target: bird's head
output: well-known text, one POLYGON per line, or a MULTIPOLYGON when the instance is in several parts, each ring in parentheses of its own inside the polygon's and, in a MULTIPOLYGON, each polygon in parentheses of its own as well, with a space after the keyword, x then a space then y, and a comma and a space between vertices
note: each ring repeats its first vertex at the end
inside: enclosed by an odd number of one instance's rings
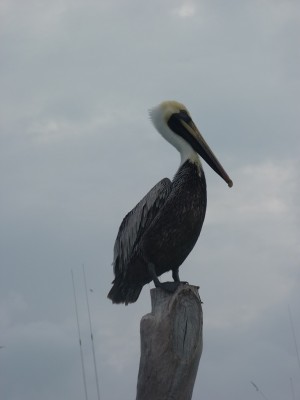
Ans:
POLYGON ((193 121, 187 108, 182 104, 176 101, 164 101, 149 111, 150 117, 157 131, 181 153, 182 162, 188 159, 194 160, 195 154, 196 153, 200 155, 216 173, 220 175, 227 183, 229 187, 232 187, 233 183, 212 151, 206 142, 193 121))

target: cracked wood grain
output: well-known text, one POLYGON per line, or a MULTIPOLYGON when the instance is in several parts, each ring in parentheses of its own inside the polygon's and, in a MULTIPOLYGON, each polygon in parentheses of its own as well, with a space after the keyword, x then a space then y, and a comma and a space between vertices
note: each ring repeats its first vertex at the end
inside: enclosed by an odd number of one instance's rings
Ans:
POLYGON ((176 292, 172 294, 158 288, 151 289, 152 312, 144 316, 141 321, 140 331, 141 335, 141 351, 136 400, 191 400, 203 345, 202 332, 203 318, 201 302, 198 292, 198 287, 189 285, 180 285, 176 292))

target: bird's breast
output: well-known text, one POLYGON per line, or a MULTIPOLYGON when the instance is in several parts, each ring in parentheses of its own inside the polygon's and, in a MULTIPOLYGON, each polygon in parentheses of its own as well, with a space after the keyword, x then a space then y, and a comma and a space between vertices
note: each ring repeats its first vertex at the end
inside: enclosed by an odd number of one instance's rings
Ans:
POLYGON ((203 171, 199 174, 199 166, 188 161, 182 165, 173 179, 171 192, 166 202, 145 234, 142 242, 143 254, 146 260, 154 264, 158 275, 171 269, 179 267, 188 255, 194 246, 199 236, 205 216, 206 208, 206 186, 205 177, 203 171))

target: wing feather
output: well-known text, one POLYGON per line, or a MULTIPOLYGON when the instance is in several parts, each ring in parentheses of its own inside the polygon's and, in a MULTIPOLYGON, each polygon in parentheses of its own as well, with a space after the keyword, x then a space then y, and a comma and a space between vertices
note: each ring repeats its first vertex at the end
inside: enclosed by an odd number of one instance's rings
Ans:
POLYGON ((114 247, 114 259, 113 264, 115 276, 126 273, 126 266, 132 255, 134 250, 140 239, 143 233, 151 223, 165 202, 171 190, 172 183, 168 178, 164 178, 153 187, 143 198, 124 218, 120 226, 114 247))

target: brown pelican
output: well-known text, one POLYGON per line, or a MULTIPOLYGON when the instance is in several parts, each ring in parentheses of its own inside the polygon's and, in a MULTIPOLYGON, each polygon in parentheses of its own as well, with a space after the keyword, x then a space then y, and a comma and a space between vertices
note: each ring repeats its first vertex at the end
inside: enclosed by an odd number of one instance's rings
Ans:
POLYGON ((180 152, 181 160, 179 168, 172 181, 166 178, 157 183, 148 193, 125 217, 121 223, 114 247, 114 256, 113 265, 115 277, 108 297, 114 303, 132 303, 136 301, 144 285, 153 280, 156 287, 160 287, 168 291, 174 292, 180 283, 178 271, 180 266, 192 250, 199 236, 205 216, 207 200, 206 191, 206 181, 199 155, 207 162, 210 167, 226 181, 230 188, 233 183, 207 144, 194 123, 188 111, 184 105, 175 101, 165 101, 150 111, 150 117, 157 131, 180 152), (172 275, 174 282, 160 282, 158 276, 172 269, 172 275))

